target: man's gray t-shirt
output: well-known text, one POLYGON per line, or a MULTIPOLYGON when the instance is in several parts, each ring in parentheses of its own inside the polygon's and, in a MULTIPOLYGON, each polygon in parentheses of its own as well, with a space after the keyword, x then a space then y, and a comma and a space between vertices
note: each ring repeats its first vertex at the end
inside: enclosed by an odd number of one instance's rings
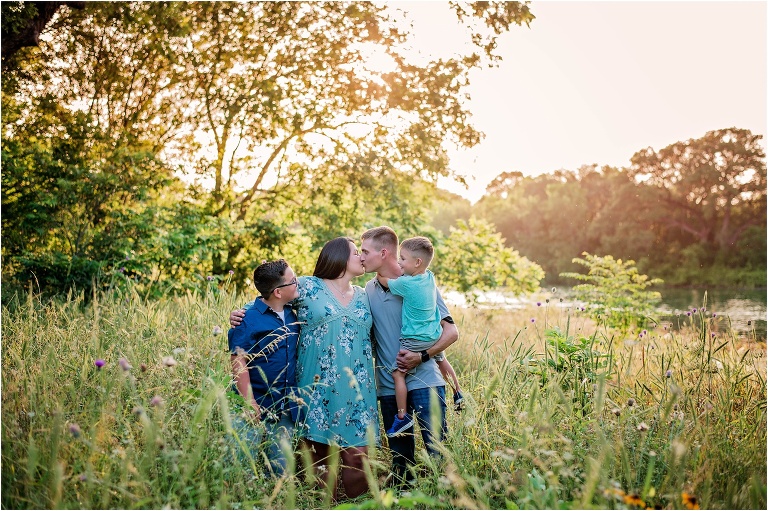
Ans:
MULTIPOLYGON (((396 357, 400 349, 400 343, 402 323, 402 298, 384 289, 375 277, 366 284, 365 290, 368 297, 373 318, 373 336, 375 344, 377 392, 378 397, 395 395, 394 384, 391 369, 396 363, 396 357)), ((445 382, 435 361, 431 359, 411 370, 406 377, 407 390, 441 386, 445 386, 445 382)), ((437 296, 437 305, 442 319, 450 315, 447 307, 438 289, 437 296)))

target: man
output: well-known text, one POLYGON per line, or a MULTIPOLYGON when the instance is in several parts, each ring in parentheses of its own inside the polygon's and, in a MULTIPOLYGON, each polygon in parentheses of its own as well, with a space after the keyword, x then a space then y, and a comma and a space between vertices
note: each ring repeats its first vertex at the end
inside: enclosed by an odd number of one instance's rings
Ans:
MULTIPOLYGON (((439 292, 437 301, 441 319, 442 333, 436 343, 430 348, 420 353, 400 349, 403 299, 394 295, 374 277, 365 285, 372 313, 376 360, 377 391, 385 430, 390 429, 397 413, 394 381, 391 369, 396 364, 409 373, 406 379, 408 413, 416 415, 426 448, 431 455, 437 455, 433 431, 440 431, 440 441, 444 440, 447 431, 446 416, 445 382, 436 363, 430 357, 443 351, 458 339, 459 333, 439 292), (437 399, 439 428, 433 427, 430 404, 431 399, 437 399)), ((402 270, 397 261, 398 237, 392 228, 381 226, 363 232, 360 258, 367 273, 375 272, 386 279, 396 279, 402 275, 402 270)), ((411 426, 410 434, 389 438, 389 446, 393 453, 393 473, 398 484, 410 485, 414 476, 408 473, 411 465, 415 464, 415 437, 411 426)))
POLYGON ((233 425, 250 449, 257 446, 260 435, 251 423, 264 423, 266 437, 265 453, 269 462, 269 470, 276 476, 282 475, 287 465, 287 460, 280 444, 286 442, 291 443, 300 412, 296 390, 296 365, 299 325, 295 314, 287 304, 298 296, 298 285, 296 275, 284 259, 264 263, 254 269, 253 282, 260 294, 238 324, 229 330, 228 339, 235 389, 245 400, 245 413, 250 421, 235 418, 233 425))

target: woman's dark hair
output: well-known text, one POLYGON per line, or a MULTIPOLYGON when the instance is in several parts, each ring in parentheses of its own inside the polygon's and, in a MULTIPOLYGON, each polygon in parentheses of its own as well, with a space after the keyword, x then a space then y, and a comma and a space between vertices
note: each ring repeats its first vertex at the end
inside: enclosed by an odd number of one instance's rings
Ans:
POLYGON ((326 243, 323 247, 317 260, 313 274, 315 277, 333 280, 345 275, 348 261, 351 254, 350 242, 354 243, 354 240, 348 237, 338 237, 326 243))

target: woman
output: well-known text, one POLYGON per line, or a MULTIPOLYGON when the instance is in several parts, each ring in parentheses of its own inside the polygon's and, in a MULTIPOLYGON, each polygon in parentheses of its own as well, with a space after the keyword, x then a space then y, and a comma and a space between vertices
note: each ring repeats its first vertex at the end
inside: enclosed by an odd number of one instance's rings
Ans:
MULTIPOLYGON (((294 301, 302 327, 298 345, 297 384, 309 404, 304 439, 311 453, 314 466, 327 465, 332 444, 340 447, 341 481, 347 497, 354 498, 367 491, 368 486, 363 467, 368 454, 368 435, 370 429, 377 440, 379 430, 372 347, 370 336, 372 321, 368 299, 363 289, 350 283, 352 279, 364 274, 358 250, 353 240, 344 236, 327 242, 319 256, 312 276, 299 278, 299 297, 294 301)), ((325 482, 328 475, 326 470, 321 476, 325 482)))

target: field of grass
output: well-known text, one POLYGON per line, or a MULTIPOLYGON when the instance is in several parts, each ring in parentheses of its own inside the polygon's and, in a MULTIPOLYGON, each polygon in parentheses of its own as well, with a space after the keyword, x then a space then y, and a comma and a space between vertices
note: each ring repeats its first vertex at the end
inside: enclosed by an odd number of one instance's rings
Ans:
MULTIPOLYGON (((662 326, 626 333, 612 331, 580 310, 568 310, 554 299, 516 311, 464 309, 453 310, 462 338, 448 353, 467 395, 468 406, 461 414, 449 412, 449 434, 441 462, 420 456, 418 489, 402 495, 384 485, 389 460, 386 448, 373 448, 369 476, 373 492, 338 506, 356 508, 510 508, 600 508, 604 509, 705 508, 766 509, 766 344, 735 336, 715 312, 696 310, 675 332, 662 326)), ((225 345, 228 312, 249 298, 211 289, 198 294, 148 303, 133 293, 102 295, 85 301, 76 297, 56 303, 42 303, 31 295, 2 310, 2 507, 7 509, 84 508, 326 508, 334 505, 298 462, 289 475, 277 481, 264 477, 259 460, 238 461, 238 441, 230 435, 229 358, 225 345)))

